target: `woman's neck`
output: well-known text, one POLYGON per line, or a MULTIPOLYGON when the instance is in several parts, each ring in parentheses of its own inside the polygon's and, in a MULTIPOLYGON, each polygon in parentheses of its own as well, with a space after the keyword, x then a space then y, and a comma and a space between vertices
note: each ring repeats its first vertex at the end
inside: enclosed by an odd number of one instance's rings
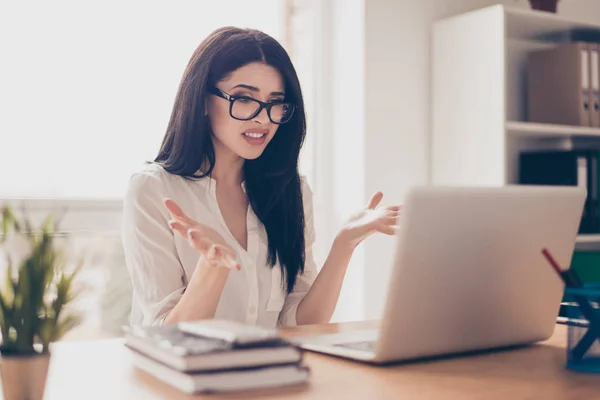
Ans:
POLYGON ((243 174, 243 166, 245 160, 233 152, 223 146, 215 146, 215 164, 212 172, 211 177, 222 185, 229 187, 235 187, 240 186, 244 179, 243 174))

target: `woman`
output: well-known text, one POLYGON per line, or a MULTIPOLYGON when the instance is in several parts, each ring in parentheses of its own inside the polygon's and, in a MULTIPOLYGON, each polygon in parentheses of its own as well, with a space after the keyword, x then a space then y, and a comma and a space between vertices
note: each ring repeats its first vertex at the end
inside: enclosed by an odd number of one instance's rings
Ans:
POLYGON ((132 324, 162 324, 209 318, 228 319, 267 327, 328 322, 334 311, 348 263, 356 246, 375 231, 392 235, 399 207, 377 207, 382 197, 381 192, 374 195, 367 208, 354 215, 336 236, 327 259, 318 276, 311 249, 315 240, 311 190, 298 171, 298 157, 305 135, 305 112, 299 81, 288 55, 278 42, 263 32, 226 27, 214 32, 196 49, 183 75, 162 146, 156 159, 132 176, 124 203, 123 242, 127 265, 133 283, 132 324))

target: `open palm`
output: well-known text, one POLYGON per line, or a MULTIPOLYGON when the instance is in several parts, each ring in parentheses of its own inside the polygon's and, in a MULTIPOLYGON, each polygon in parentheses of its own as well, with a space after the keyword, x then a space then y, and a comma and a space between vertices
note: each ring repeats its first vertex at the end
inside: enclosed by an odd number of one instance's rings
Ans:
POLYGON ((215 230, 194 220, 186 215, 177 204, 174 200, 166 199, 164 203, 171 217, 169 225, 172 229, 188 241, 192 247, 198 251, 207 261, 210 266, 215 267, 225 267, 231 269, 241 269, 236 260, 235 252, 215 230))
POLYGON ((378 206, 383 197, 383 193, 377 192, 371 198, 366 208, 352 215, 348 220, 342 229, 341 234, 352 246, 356 246, 372 234, 378 232, 390 235, 395 235, 397 220, 401 206, 378 206))

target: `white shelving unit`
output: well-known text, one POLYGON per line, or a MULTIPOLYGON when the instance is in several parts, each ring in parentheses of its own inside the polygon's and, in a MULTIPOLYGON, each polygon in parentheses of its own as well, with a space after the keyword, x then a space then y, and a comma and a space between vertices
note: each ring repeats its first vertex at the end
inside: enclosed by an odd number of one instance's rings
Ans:
MULTIPOLYGON (((600 150, 600 128, 595 128, 527 122, 525 69, 527 53, 533 50, 554 47, 559 43, 569 41, 572 31, 587 31, 600 32, 600 23, 596 25, 564 18, 559 15, 531 10, 511 8, 503 5, 495 5, 435 22, 433 29, 432 57, 433 61, 432 144, 432 184, 501 186, 518 182, 518 156, 521 151, 533 149, 572 148, 578 146, 597 146, 600 150)), ((577 241, 577 249, 600 249, 600 235, 581 235, 577 241)))
POLYGON ((508 134, 515 135, 535 137, 558 138, 564 139, 583 138, 600 138, 600 128, 563 125, 518 121, 507 121, 505 127, 508 134))

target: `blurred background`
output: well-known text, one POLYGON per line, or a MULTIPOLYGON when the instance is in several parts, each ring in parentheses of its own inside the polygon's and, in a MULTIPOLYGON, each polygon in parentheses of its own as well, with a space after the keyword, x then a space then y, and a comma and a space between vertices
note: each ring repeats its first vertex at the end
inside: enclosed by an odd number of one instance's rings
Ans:
MULTIPOLYGON (((436 161, 435 155, 444 151, 432 139, 461 129, 439 124, 450 119, 451 109, 438 117, 432 110, 438 96, 441 105, 451 89, 461 105, 461 87, 478 92, 467 76, 443 74, 457 68, 451 57, 435 46, 435 22, 499 3, 516 10, 508 19, 517 33, 503 33, 516 40, 558 43, 558 38, 531 37, 549 26, 569 33, 571 25, 600 27, 600 0, 560 0, 557 13, 530 16, 531 5, 529 0, 229 0, 161 1, 105 0, 101 2, 63 1, 1 1, 0 11, 0 201, 25 205, 33 216, 58 208, 68 209, 62 225, 67 245, 75 253, 85 250, 88 262, 81 276, 87 289, 79 304, 85 314, 85 323, 68 337, 79 338, 118 335, 129 314, 131 286, 123 258, 120 237, 121 200, 131 173, 156 155, 168 121, 179 80, 194 49, 214 29, 226 25, 260 29, 276 38, 288 50, 299 75, 307 108, 308 136, 300 164, 314 191, 318 265, 323 263, 337 229, 349 214, 364 206, 372 193, 382 189, 385 203, 401 203, 411 185, 452 182, 462 174, 447 160, 436 161), (447 82, 456 82, 450 90, 447 82)), ((375 237, 366 242, 353 257, 334 318, 335 322, 378 318, 381 313, 393 252, 393 238, 375 237)), ((505 29, 504 21, 496 27, 474 23, 461 28, 468 51, 455 41, 459 54, 495 54, 490 65, 482 70, 492 74, 512 63, 494 29, 505 29)), ((504 137, 506 118, 525 121, 526 117, 517 112, 515 117, 503 115, 497 127, 495 120, 484 120, 484 126, 504 137)), ((492 104, 512 104, 512 90, 501 89, 492 104)), ((473 97, 471 112, 456 111, 469 131, 468 117, 483 106, 473 97)), ((495 182, 493 174, 475 177, 473 183, 489 184, 510 183, 510 178, 495 182)), ((499 84, 511 79, 503 69, 493 76, 499 84)), ((459 148, 448 145, 448 151, 463 159, 459 148)), ((592 244, 600 241, 595 236, 586 236, 592 244)), ((600 136, 600 127, 589 131, 600 136)), ((494 170, 510 168, 501 163, 494 170)), ((594 257, 588 248, 584 257, 594 257)), ((493 140, 480 146, 494 146, 493 140)))

